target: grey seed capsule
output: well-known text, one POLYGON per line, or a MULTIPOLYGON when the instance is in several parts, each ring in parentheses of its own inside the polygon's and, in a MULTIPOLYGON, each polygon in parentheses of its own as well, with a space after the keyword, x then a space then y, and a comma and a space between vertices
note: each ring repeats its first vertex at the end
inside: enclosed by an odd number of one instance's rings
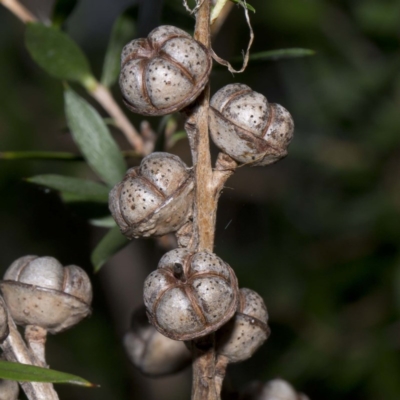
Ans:
POLYGON ((146 39, 137 39, 127 44, 124 48, 121 55, 121 71, 119 81, 125 105, 133 112, 144 115, 165 115, 182 109, 194 101, 199 95, 207 84, 212 65, 212 60, 209 51, 199 42, 195 40, 183 30, 172 26, 159 26, 150 33, 146 39))
POLYGON ((183 342, 170 339, 158 332, 149 322, 144 307, 133 313, 129 331, 124 335, 124 346, 128 356, 131 361, 143 374, 154 377, 172 374, 177 372, 189 365, 191 361, 191 353, 183 342))
POLYGON ((225 356, 230 363, 243 361, 251 357, 255 352, 265 341, 268 338, 270 331, 267 324, 268 320, 268 313, 263 299, 254 291, 243 287, 240 291, 238 308, 233 318, 216 332, 216 350, 217 354, 225 356))
POLYGON ((138 237, 161 236, 171 232, 175 232, 188 222, 192 212, 194 183, 192 170, 187 167, 177 156, 166 153, 155 152, 143 159, 139 167, 132 168, 128 170, 122 182, 118 183, 112 190, 109 197, 109 207, 112 215, 120 228, 122 233, 130 239, 138 237))
POLYGON ((294 122, 289 112, 279 104, 270 104, 263 95, 254 91, 245 84, 230 84, 219 90, 212 98, 210 102, 209 121, 210 134, 215 144, 224 152, 239 162, 248 164, 252 166, 264 166, 275 162, 287 155, 287 148, 293 136, 294 122))
POLYGON ((265 383, 259 382, 252 382, 240 397, 240 400, 309 400, 306 395, 297 393, 293 386, 286 381, 282 379, 274 379, 265 383))
POLYGON ((79 267, 74 265, 64 267, 53 257, 24 256, 15 261, 7 270, 4 276, 4 280, 0 282, 0 288, 8 308, 17 325, 34 325, 42 327, 52 333, 63 331, 76 324, 91 313, 90 305, 92 298, 92 289, 90 280, 85 271, 79 267))
POLYGON ((161 258, 157 270, 152 272, 147 278, 144 284, 144 301, 150 321, 160 333, 174 340, 191 340, 208 334, 215 331, 230 319, 235 311, 237 304, 238 293, 237 280, 232 269, 213 253, 205 252, 191 253, 187 250, 179 248, 168 252, 161 258))

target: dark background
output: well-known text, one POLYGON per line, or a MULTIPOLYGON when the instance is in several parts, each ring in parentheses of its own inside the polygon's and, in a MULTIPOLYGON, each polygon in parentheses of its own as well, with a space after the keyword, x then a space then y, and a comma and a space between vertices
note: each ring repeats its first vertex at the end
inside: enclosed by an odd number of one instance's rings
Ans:
MULTIPOLYGON (((230 368, 231 380, 239 390, 252 380, 286 379, 312 399, 371 400, 396 400, 400 398, 400 178, 400 2, 395 0, 251 0, 257 14, 251 15, 256 37, 252 52, 293 47, 309 48, 316 51, 316 56, 250 65, 244 74, 233 76, 224 69, 216 68, 212 76, 212 93, 229 82, 243 82, 290 110, 297 126, 287 159, 267 168, 241 168, 228 182, 220 203, 215 251, 235 269, 241 286, 254 289, 264 297, 270 315, 271 337, 252 359, 230 368)), ((14 259, 27 254, 52 255, 65 265, 73 263, 84 267, 93 279, 95 293, 93 316, 70 331, 49 338, 47 353, 52 368, 78 374, 101 385, 100 390, 57 386, 62 399, 164 399, 189 399, 190 371, 158 380, 144 378, 134 370, 123 353, 121 339, 128 326, 130 312, 141 303, 143 279, 156 265, 163 252, 153 240, 136 240, 117 255, 96 276, 91 273, 90 253, 106 230, 90 226, 82 216, 63 202, 58 195, 24 182, 24 178, 42 173, 54 173, 91 178, 95 178, 83 162, 11 161, 0 160, 0 267, 3 272, 14 259)), ((4 8, 0 7, 0 152, 29 150, 78 151, 68 133, 63 112, 62 85, 36 66, 23 46, 24 25, 4 8)), ((114 20, 132 1, 81 0, 68 20, 66 29, 85 51, 96 75, 100 74, 104 53, 114 20)), ((145 35, 161 21, 190 29, 193 24, 178 0, 162 2, 154 0, 139 5, 138 35, 145 35)), ((229 60, 247 46, 248 32, 241 8, 235 8, 213 43, 215 51, 229 60)), ((190 163, 188 144, 184 139, 171 150, 190 163)), ((45 19, 51 4, 27 2, 37 15, 45 19)), ((124 149, 129 147, 119 133, 114 135, 124 149)), ((159 121, 154 118, 149 120, 155 129, 159 121)), ((136 125, 141 117, 130 115, 136 125)), ((118 88, 114 87, 116 98, 120 99, 118 88)))

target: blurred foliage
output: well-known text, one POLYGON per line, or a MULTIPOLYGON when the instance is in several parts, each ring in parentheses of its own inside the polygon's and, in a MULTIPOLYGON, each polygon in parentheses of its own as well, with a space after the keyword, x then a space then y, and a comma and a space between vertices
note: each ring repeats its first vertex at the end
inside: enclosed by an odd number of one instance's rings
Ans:
MULTIPOLYGON (((312 399, 371 400, 400 398, 400 319, 400 37, 398 25, 400 3, 395 0, 288 0, 251 0, 256 12, 250 15, 256 35, 252 53, 292 48, 313 49, 317 55, 304 58, 250 63, 244 74, 233 76, 220 67, 212 73, 212 92, 230 82, 243 82, 289 109, 296 123, 295 137, 286 159, 269 168, 240 168, 228 183, 221 200, 218 218, 216 252, 234 267, 242 287, 251 287, 263 296, 269 309, 272 334, 266 345, 249 361, 230 367, 231 379, 239 389, 252 380, 268 380, 278 376, 288 380, 312 399)), ((90 253, 105 231, 90 227, 82 215, 100 222, 105 215, 104 209, 25 183, 23 178, 52 173, 83 179, 99 180, 83 161, 0 160, 0 220, 1 259, 3 271, 14 259, 26 254, 52 255, 67 263, 79 264, 91 272, 90 253)), ((70 133, 65 131, 66 122, 63 106, 63 87, 34 64, 24 47, 24 27, 5 8, 0 8, 0 152, 33 151, 78 152, 70 133)), ((154 381, 134 375, 123 354, 120 342, 122 331, 114 326, 119 317, 112 305, 121 303, 107 292, 112 267, 111 261, 109 275, 94 276, 95 298, 93 317, 70 331, 49 339, 49 364, 55 369, 71 371, 99 384, 103 388, 84 392, 86 399, 187 399, 189 387, 154 381), (158 397, 152 388, 161 387, 158 397)), ((100 75, 113 23, 130 2, 122 0, 103 4, 92 1, 79 3, 62 25, 84 51, 96 75, 100 75)), ((213 43, 215 52, 228 60, 235 59, 247 45, 248 31, 241 7, 235 7, 213 43)), ((183 8, 180 0, 166 0, 162 9, 162 22, 192 30, 194 20, 183 8)), ((153 241, 143 241, 139 243, 152 266, 162 253, 153 241)), ((180 139, 171 151, 190 161, 187 143, 180 139)), ((80 397, 82 389, 61 387, 60 394, 64 400, 80 397)), ((129 146, 114 129, 114 138, 124 150, 129 146)), ((161 7, 161 1, 153 0, 146 6, 161 7)), ((131 115, 132 121, 138 126, 142 118, 131 115)), ((146 265, 136 264, 136 268, 149 272, 146 265)), ((160 120, 151 119, 155 130, 160 120)), ((95 121, 105 131, 96 113, 95 121)), ((146 26, 146 20, 139 20, 140 26, 146 26)), ((138 10, 139 19, 147 14, 138 10)), ((120 324, 128 326, 128 318, 120 324)), ((116 86, 114 94, 120 99, 116 86)))

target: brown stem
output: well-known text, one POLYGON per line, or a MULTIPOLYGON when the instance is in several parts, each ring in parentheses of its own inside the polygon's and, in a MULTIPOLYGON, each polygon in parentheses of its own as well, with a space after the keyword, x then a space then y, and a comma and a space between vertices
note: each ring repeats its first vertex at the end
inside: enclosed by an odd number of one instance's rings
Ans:
POLYGON ((215 370, 215 382, 217 393, 220 397, 221 394, 223 382, 226 374, 226 370, 229 362, 227 357, 221 355, 217 357, 217 358, 215 370))
MULTIPOLYGON (((37 359, 30 349, 28 349, 19 332, 9 312, 8 317, 9 334, 6 339, 2 342, 0 346, 3 351, 4 358, 9 361, 32 365, 41 366, 41 362, 37 359)), ((29 400, 59 400, 58 394, 54 389, 52 383, 26 382, 19 382, 26 395, 29 400)))
MULTIPOLYGON (((215 182, 211 164, 208 130, 208 114, 210 89, 209 83, 197 101, 196 107, 190 111, 185 126, 189 139, 193 161, 196 186, 195 191, 194 215, 192 240, 189 246, 192 251, 213 251, 216 214, 219 191, 215 182)), ((214 335, 209 336, 192 342, 193 354, 193 371, 192 400, 220 400, 215 384, 215 366, 216 358, 214 344, 214 335)), ((210 50, 210 6, 211 0, 204 0, 201 5, 196 16, 195 38, 210 50)), ((223 172, 221 176, 227 173, 223 172)))
POLYGON ((33 22, 37 21, 36 17, 27 9, 21 4, 16 0, 0 0, 0 4, 1 3, 7 8, 24 23, 33 22))
POLYGON ((215 385, 215 363, 214 338, 213 334, 203 338, 199 339, 192 342, 193 368, 193 373, 192 400, 219 400, 220 398, 215 385))
POLYGON ((144 145, 142 138, 123 112, 113 97, 110 91, 104 86, 96 81, 97 82, 90 83, 87 88, 89 92, 108 113, 114 120, 117 127, 120 129, 134 149, 139 153, 143 155, 148 154, 144 145))
POLYGON ((47 336, 47 331, 39 326, 32 325, 28 325, 25 329, 25 338, 29 348, 33 353, 36 357, 41 367, 48 367, 45 358, 45 347, 47 336))
MULTIPOLYGON (((208 125, 209 91, 209 86, 208 84, 197 102, 197 106, 191 112, 187 120, 186 125, 190 141, 195 172, 196 188, 196 195, 194 215, 194 243, 192 243, 192 248, 198 251, 207 250, 211 252, 213 248, 214 236, 213 213, 215 212, 213 199, 212 180, 212 173, 211 160, 209 148, 208 125)), ((196 16, 195 38, 209 49, 210 47, 210 0, 204 0, 196 16)))

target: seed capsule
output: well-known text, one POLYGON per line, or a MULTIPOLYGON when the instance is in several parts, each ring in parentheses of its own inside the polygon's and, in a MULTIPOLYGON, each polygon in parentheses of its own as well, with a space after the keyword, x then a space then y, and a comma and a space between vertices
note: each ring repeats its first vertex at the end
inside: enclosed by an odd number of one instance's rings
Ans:
POLYGON ((121 62, 120 86, 126 106, 133 112, 144 115, 165 115, 182 109, 194 101, 204 88, 207 83, 212 64, 211 56, 208 50, 201 44, 184 31, 173 26, 159 26, 150 33, 147 38, 136 39, 126 45, 122 51, 121 62))
POLYGON ((170 339, 158 332, 148 321, 144 307, 136 311, 132 316, 131 325, 130 330, 124 335, 124 347, 131 361, 143 374, 154 377, 172 374, 179 371, 191 363, 191 353, 183 342, 170 339))
POLYGON ((176 231, 189 221, 192 212, 194 183, 191 169, 186 166, 180 158, 172 154, 155 152, 144 158, 139 167, 135 167, 128 170, 122 182, 118 183, 112 190, 109 197, 109 207, 112 215, 120 228, 122 233, 129 238, 159 236, 176 231))
POLYGON ((157 270, 151 273, 147 278, 144 285, 144 301, 150 321, 162 334, 175 340, 191 340, 208 334, 216 330, 230 319, 236 310, 238 293, 237 280, 232 269, 215 254, 207 252, 190 253, 187 249, 176 249, 167 253, 161 258, 157 270))
POLYGON ((0 287, 6 304, 16 324, 24 326, 31 325, 42 327, 51 333, 58 333, 76 324, 91 313, 90 305, 92 298, 92 288, 89 278, 83 269, 74 265, 64 267, 53 257, 24 256, 18 259, 8 268, 4 276, 4 280, 0 282, 0 287))
POLYGON ((268 320, 268 313, 263 299, 256 292, 243 287, 240 291, 238 307, 234 317, 218 330, 216 334, 216 350, 217 354, 227 357, 229 363, 233 363, 243 361, 251 357, 254 353, 265 341, 269 337, 270 330, 267 324, 268 320))
POLYGON ((289 112, 279 104, 270 104, 263 95, 254 91, 246 85, 237 83, 228 85, 219 90, 212 98, 210 102, 209 121, 210 134, 217 147, 237 161, 255 166, 264 166, 275 162, 287 155, 287 148, 293 136, 294 122, 289 112))

